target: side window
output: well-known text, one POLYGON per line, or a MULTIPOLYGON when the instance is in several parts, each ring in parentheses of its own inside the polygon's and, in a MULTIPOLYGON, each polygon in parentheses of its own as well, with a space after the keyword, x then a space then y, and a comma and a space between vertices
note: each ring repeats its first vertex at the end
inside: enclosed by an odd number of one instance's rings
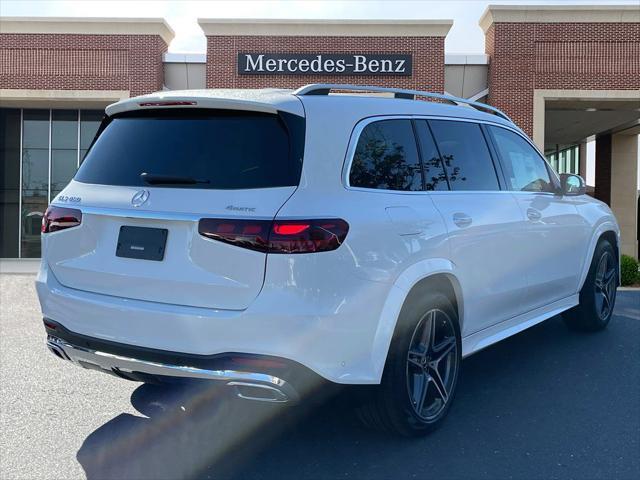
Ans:
POLYGON ((516 191, 545 192, 554 192, 555 189, 544 161, 530 144, 517 134, 506 129, 498 127, 490 126, 489 129, 493 136, 495 145, 502 162, 509 190, 516 191))
POLYGON ((366 126, 361 133, 354 156, 349 177, 350 185, 356 187, 405 191, 417 191, 422 190, 422 177, 416 142, 413 131, 411 121, 406 118, 396 120, 384 120, 372 123, 366 126))
POLYGON ((450 188, 455 191, 473 190, 480 191, 496 191, 500 189, 495 169, 486 141, 479 125, 474 123, 448 120, 430 120, 429 122, 447 172, 450 188))
POLYGON ((417 135, 421 151, 425 182, 425 189, 431 191, 448 190, 447 178, 444 169, 443 164, 428 126, 426 120, 418 120, 415 122, 417 135))

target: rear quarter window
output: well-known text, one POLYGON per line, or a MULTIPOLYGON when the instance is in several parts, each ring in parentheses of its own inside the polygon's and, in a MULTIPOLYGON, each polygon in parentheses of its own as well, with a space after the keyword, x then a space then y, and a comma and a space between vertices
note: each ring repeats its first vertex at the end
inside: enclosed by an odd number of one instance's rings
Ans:
POLYGON ((349 175, 349 184, 353 187, 402 191, 417 191, 422 190, 422 175, 416 142, 411 121, 406 119, 392 119, 373 122, 365 126, 359 137, 349 175))
POLYGON ((189 110, 152 110, 132 112, 110 119, 101 128, 101 132, 91 147, 75 177, 76 181, 98 184, 132 186, 147 186, 139 175, 146 173, 162 176, 190 177, 199 181, 195 185, 161 185, 167 187, 223 189, 245 189, 294 186, 299 183, 302 160, 304 136, 304 118, 289 114, 273 115, 260 113, 193 109, 189 110))

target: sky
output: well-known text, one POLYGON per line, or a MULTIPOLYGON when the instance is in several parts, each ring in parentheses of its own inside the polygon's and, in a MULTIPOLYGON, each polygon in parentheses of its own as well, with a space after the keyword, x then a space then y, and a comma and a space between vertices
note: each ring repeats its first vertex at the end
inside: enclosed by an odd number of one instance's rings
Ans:
POLYGON ((640 5, 640 0, 592 0, 538 1, 496 0, 492 1, 478 0, 459 1, 435 0, 311 0, 307 1, 279 0, 221 0, 213 1, 175 0, 171 1, 111 0, 0 0, 0 16, 120 17, 164 17, 177 34, 169 47, 169 52, 184 53, 205 53, 206 45, 205 38, 197 23, 197 18, 268 18, 333 19, 452 19, 455 23, 446 38, 445 53, 484 53, 484 34, 478 25, 478 21, 488 4, 607 4, 614 5, 623 4, 640 5))

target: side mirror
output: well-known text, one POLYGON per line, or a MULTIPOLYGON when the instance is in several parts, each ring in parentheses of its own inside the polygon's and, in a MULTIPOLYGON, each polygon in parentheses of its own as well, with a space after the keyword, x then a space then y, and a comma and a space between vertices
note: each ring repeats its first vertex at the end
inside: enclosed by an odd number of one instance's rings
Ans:
POLYGON ((586 185, 583 179, 579 175, 563 173, 564 174, 560 174, 561 186, 561 191, 563 195, 571 196, 575 196, 582 195, 586 193, 586 185))

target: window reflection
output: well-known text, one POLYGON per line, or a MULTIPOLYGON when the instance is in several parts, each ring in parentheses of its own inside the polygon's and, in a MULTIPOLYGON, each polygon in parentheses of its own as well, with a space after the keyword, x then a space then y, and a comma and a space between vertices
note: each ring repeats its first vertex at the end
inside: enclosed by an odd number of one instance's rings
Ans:
POLYGON ((415 122, 422 155, 425 180, 425 189, 430 191, 439 190, 448 190, 447 178, 437 149, 427 123, 424 119, 415 122))
POLYGON ((409 191, 417 191, 422 190, 422 177, 418 154, 412 126, 410 120, 385 120, 368 124, 363 130, 359 138, 350 174, 350 185, 357 187, 409 191))
POLYGON ((502 161, 505 175, 510 189, 516 191, 547 192, 554 192, 554 187, 544 161, 532 146, 517 134, 503 128, 491 126, 490 130, 495 139, 495 143, 502 161))
POLYGON ((430 125, 444 163, 448 176, 451 190, 476 191, 495 191, 500 190, 496 173, 484 136, 479 125, 469 122, 442 120, 429 120, 430 125))

